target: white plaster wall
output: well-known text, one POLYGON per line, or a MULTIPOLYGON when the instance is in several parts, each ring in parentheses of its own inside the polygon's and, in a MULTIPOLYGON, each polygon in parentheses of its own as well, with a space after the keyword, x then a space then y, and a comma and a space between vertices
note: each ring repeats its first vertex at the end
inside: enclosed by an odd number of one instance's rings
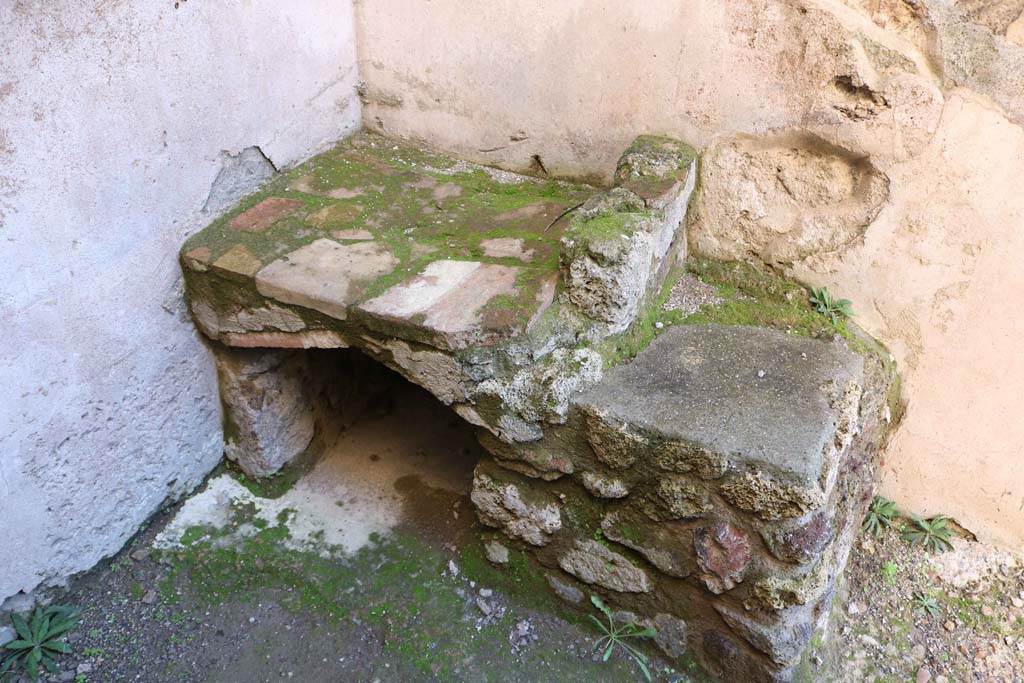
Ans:
POLYGON ((0 600, 86 569, 118 549, 165 500, 194 488, 221 456, 219 412, 212 362, 183 310, 177 253, 184 238, 211 218, 201 213, 224 154, 257 145, 278 168, 300 161, 359 126, 352 6, 349 0, 231 0, 176 2, 172 0, 0 0, 0 330, 0 600))

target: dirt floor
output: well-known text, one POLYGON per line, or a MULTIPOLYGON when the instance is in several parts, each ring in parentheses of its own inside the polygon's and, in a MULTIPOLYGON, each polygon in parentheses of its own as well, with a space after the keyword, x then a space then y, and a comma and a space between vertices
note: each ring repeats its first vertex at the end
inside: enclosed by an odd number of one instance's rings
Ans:
POLYGON ((864 535, 854 548, 846 574, 844 597, 834 606, 836 648, 832 667, 835 683, 885 682, 944 683, 948 682, 1021 683, 1024 679, 1024 568, 1020 557, 976 542, 955 538, 953 551, 934 555, 908 545, 894 528, 877 539, 864 535), (923 606, 927 598, 934 600, 934 615, 923 606))
MULTIPOLYGON (((619 654, 604 663, 592 650, 598 631, 585 619, 562 608, 524 557, 513 554, 508 571, 497 571, 484 557, 480 529, 467 497, 473 465, 483 453, 458 417, 411 385, 383 409, 354 426, 296 482, 285 476, 260 487, 231 471, 216 473, 194 497, 159 514, 120 555, 76 581, 63 602, 83 607, 83 622, 69 639, 75 652, 59 660, 65 673, 48 679, 81 683, 251 683, 292 680, 305 683, 643 681, 636 664, 619 654)), ((811 656, 824 682, 1024 681, 1024 570, 1019 559, 980 544, 957 540, 955 551, 934 557, 904 543, 895 530, 877 539, 861 538, 849 563, 847 585, 836 602, 834 648, 822 647, 811 656), (916 594, 934 597, 939 613, 932 617, 915 607, 916 594)), ((681 683, 704 680, 694 666, 677 660, 672 666, 652 655, 651 668, 656 681, 681 683)))

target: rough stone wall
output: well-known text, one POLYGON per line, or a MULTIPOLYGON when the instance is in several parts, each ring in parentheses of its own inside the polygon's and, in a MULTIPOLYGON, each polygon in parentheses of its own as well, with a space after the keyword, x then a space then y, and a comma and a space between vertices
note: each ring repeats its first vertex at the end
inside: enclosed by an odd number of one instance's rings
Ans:
POLYGON ((1024 20, 1020 3, 977 0, 730 0, 696 3, 657 0, 621 3, 559 2, 475 3, 435 0, 408 22, 408 4, 397 0, 355 3, 366 125, 391 134, 425 138, 478 160, 541 173, 584 175, 605 180, 618 152, 638 133, 662 133, 693 142, 707 151, 690 239, 695 253, 760 261, 853 300, 860 324, 889 345, 900 364, 909 410, 887 453, 883 492, 913 511, 950 514, 986 540, 1018 545, 1024 540, 1024 470, 1019 467, 1024 428, 1016 403, 1024 385, 1024 357, 1018 352, 1024 313, 1007 302, 1024 287, 1024 192, 1024 20))
POLYGON ((278 168, 293 164, 354 130, 359 124, 352 11, 348 1, 306 0, 297 3, 201 2, 11 2, 0 3, 0 253, 6 266, 0 289, 0 317, 4 334, 0 363, 0 535, 0 599, 63 579, 114 552, 165 499, 187 492, 218 462, 222 451, 216 372, 185 311, 176 252, 186 235, 210 221, 212 214, 278 168))
MULTIPOLYGON (((818 680, 805 653, 813 635, 826 624, 837 581, 872 494, 878 444, 884 439, 890 372, 875 352, 855 353, 843 342, 815 340, 757 328, 683 324, 670 328, 630 363, 611 368, 601 382, 574 397, 564 425, 547 429, 544 441, 495 449, 493 441, 482 440, 497 458, 477 465, 471 497, 482 523, 503 533, 489 540, 490 546, 510 544, 535 556, 557 595, 587 610, 586 594, 598 593, 627 620, 658 628, 657 645, 671 657, 689 650, 718 680, 755 683, 818 680), (539 450, 556 455, 567 465, 554 479, 509 465, 539 450)), ((501 553, 490 555, 500 565, 501 553)))

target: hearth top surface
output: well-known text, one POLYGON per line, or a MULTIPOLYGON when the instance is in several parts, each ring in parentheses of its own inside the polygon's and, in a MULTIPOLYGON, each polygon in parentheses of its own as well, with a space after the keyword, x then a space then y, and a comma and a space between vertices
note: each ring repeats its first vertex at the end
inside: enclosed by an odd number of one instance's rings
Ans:
POLYGON ((186 268, 210 271, 229 280, 251 282, 262 296, 284 303, 306 307, 340 321, 355 315, 370 326, 412 328, 427 342, 450 348, 511 336, 528 328, 552 301, 558 276, 559 239, 568 221, 565 214, 597 191, 592 187, 560 181, 544 180, 468 163, 410 143, 363 133, 281 175, 188 240, 182 251, 186 268))

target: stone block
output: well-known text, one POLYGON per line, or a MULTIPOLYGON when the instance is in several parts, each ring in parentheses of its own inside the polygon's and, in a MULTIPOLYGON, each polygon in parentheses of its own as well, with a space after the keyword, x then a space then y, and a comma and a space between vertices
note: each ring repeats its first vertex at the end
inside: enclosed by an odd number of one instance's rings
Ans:
POLYGON ((277 197, 272 197, 263 200, 254 206, 231 219, 230 225, 233 230, 244 232, 255 233, 263 232, 278 220, 293 213, 304 205, 300 200, 277 197))
POLYGON ((590 471, 586 471, 581 474, 580 479, 586 489, 593 495, 599 498, 609 498, 611 499, 622 498, 629 494, 629 490, 627 484, 620 479, 609 477, 590 471))
POLYGON ((583 603, 585 596, 583 592, 578 588, 560 579, 552 574, 548 573, 545 577, 548 583, 557 596, 569 603, 576 605, 583 603))
POLYGON ((432 262, 419 274, 390 288, 381 295, 363 303, 358 308, 372 326, 384 330, 400 326, 419 330, 422 338, 444 349, 459 349, 478 342, 490 342, 527 329, 532 321, 550 305, 554 292, 554 281, 546 276, 535 279, 537 273, 510 266, 469 261, 441 260, 432 262), (496 302, 522 302, 526 314, 516 306, 496 304, 496 302))
POLYGON ((225 456, 238 464, 245 473, 253 477, 265 477, 277 471, 304 451, 314 436, 315 428, 311 398, 306 390, 306 366, 303 358, 287 351, 243 350, 214 347, 224 418, 225 456))
POLYGON ((637 458, 648 450, 649 442, 644 436, 636 431, 628 422, 617 419, 607 411, 596 409, 589 409, 585 405, 583 409, 585 424, 585 438, 599 461, 614 469, 628 468, 636 462, 637 458))
MULTIPOLYGON (((556 593, 585 608, 586 583, 636 623, 658 628, 657 645, 674 658, 687 647, 722 680, 789 681, 811 634, 822 622, 869 490, 889 375, 845 345, 745 326, 670 325, 630 362, 608 368, 606 351, 652 302, 668 270, 685 251, 682 226, 697 172, 693 150, 676 141, 644 135, 623 154, 608 192, 488 170, 399 142, 362 135, 273 182, 255 206, 242 206, 190 240, 181 253, 193 315, 205 335, 235 344, 298 348, 352 345, 426 389, 478 429, 481 443, 493 456, 475 469, 471 497, 481 523, 499 530, 484 548, 491 562, 506 564, 512 547, 535 557, 556 593), (281 204, 278 190, 312 196, 310 203, 281 204)), ((254 473, 268 473, 306 446, 312 434, 297 355, 256 353, 221 360, 230 453, 254 473)), ((830 188, 784 173, 791 193, 828 206, 830 188)), ((836 172, 829 159, 809 159, 810 166, 836 172)), ((866 192, 878 183, 865 168, 866 192)))
POLYGON ((562 528, 561 504, 554 497, 538 492, 513 480, 503 480, 492 476, 481 463, 475 472, 471 496, 481 523, 499 528, 509 536, 518 539, 535 546, 542 546, 549 543, 553 534, 562 528))
POLYGON ((730 628, 755 648, 769 657, 776 664, 786 667, 796 664, 802 652, 808 645, 814 630, 814 620, 803 611, 797 611, 782 618, 757 619, 754 613, 717 604, 715 609, 730 628))
POLYGON ((653 234, 658 226, 657 218, 641 213, 613 213, 586 220, 575 217, 561 242, 561 267, 568 300, 588 316, 607 325, 610 334, 624 330, 635 317, 648 290, 654 258, 653 234))
POLYGON ((601 531, 606 538, 634 550, 660 571, 670 576, 684 578, 690 575, 694 568, 693 533, 689 525, 678 523, 653 523, 649 518, 626 507, 606 513, 601 523, 601 531))
POLYGON ((550 481, 574 472, 573 460, 569 454, 549 444, 543 444, 535 441, 528 443, 509 443, 498 438, 491 431, 482 431, 477 435, 481 443, 501 466, 533 477, 550 481))
MULTIPOLYGON (((724 474, 718 485, 724 497, 739 508, 767 519, 799 516, 822 507, 834 483, 838 458, 853 436, 863 377, 863 360, 841 344, 794 337, 769 329, 715 325, 672 326, 632 362, 607 371, 603 382, 583 394, 577 402, 585 415, 600 416, 599 440, 615 445, 615 462, 628 467, 641 451, 640 442, 660 440, 685 444, 702 464, 704 474, 724 474)), ((663 453, 654 460, 662 466, 672 462, 663 453)))
POLYGON ((834 527, 830 516, 822 511, 810 516, 807 521, 795 524, 766 526, 761 532, 762 537, 773 556, 784 562, 799 564, 805 564, 819 557, 834 535, 834 527))
POLYGON ((698 564, 701 570, 701 578, 709 590, 716 594, 720 594, 733 588, 744 579, 746 570, 752 559, 752 551, 747 532, 726 522, 720 522, 710 526, 700 527, 694 531, 694 545, 698 564))
POLYGON ((661 477, 656 486, 652 495, 647 496, 645 511, 651 518, 662 521, 680 519, 695 519, 703 516, 713 508, 708 494, 703 488, 684 477, 668 475, 661 477))
POLYGON ((576 540, 574 545, 559 557, 558 564, 562 569, 585 583, 597 585, 617 592, 640 593, 649 592, 652 588, 652 583, 647 572, 623 555, 592 539, 576 540))

